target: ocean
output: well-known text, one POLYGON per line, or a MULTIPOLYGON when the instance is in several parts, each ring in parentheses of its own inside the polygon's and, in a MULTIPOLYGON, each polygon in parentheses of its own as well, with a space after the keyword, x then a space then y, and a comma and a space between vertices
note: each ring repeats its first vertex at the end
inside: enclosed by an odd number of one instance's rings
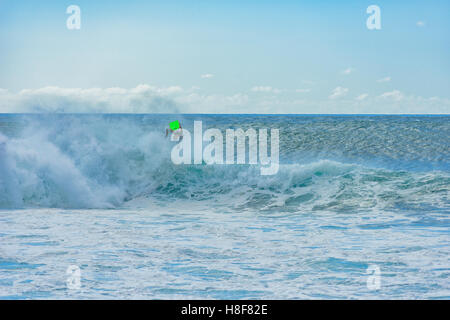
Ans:
POLYGON ((324 115, 177 115, 1 114, 0 119, 0 299, 419 299, 450 299, 450 294, 450 116, 324 115), (202 121, 203 128, 232 129, 279 128, 279 171, 273 175, 260 175, 260 164, 209 165, 205 164, 175 165, 171 160, 171 150, 177 144, 165 136, 165 129, 172 120, 179 120, 183 128, 193 132, 194 120, 202 121), (68 269, 76 267, 78 281, 70 282, 74 275, 68 269))

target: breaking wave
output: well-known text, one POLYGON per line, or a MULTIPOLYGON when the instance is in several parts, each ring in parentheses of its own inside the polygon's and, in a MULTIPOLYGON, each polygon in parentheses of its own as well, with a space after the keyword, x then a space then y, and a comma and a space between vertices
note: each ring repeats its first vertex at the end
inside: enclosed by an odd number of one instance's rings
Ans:
POLYGON ((201 201, 210 205, 220 204, 236 210, 258 210, 264 212, 308 212, 318 210, 326 210, 342 212, 378 208, 383 209, 432 207, 442 209, 449 208, 450 174, 444 170, 413 171, 378 168, 359 163, 344 162, 327 159, 314 159, 302 164, 287 162, 281 164, 278 174, 271 176, 260 176, 258 165, 187 165, 175 166, 170 159, 170 153, 173 143, 164 137, 164 126, 155 122, 123 118, 66 116, 58 118, 48 118, 44 120, 28 119, 11 132, 0 133, 0 208, 52 207, 59 208, 113 208, 132 204, 137 199, 145 199, 149 201, 169 201, 180 200, 201 201))

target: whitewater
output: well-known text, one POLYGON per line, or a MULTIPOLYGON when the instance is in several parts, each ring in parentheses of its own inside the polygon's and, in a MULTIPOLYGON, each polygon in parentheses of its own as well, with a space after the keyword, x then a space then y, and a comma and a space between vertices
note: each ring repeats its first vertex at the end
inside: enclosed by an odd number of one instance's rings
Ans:
POLYGON ((0 299, 40 298, 44 299, 101 298, 158 299, 235 299, 368 298, 372 299, 421 298, 450 299, 449 223, 450 201, 450 116, 288 115, 173 115, 2 114, 0 118, 0 299), (280 164, 278 173, 272 176, 260 176, 260 165, 174 165, 169 157, 174 143, 164 136, 168 123, 176 119, 187 129, 193 130, 194 120, 202 121, 204 129, 279 129, 280 164), (68 289, 66 270, 72 264, 81 269, 81 289, 68 289), (380 268, 380 289, 374 290, 367 287, 368 267, 373 265, 380 268))

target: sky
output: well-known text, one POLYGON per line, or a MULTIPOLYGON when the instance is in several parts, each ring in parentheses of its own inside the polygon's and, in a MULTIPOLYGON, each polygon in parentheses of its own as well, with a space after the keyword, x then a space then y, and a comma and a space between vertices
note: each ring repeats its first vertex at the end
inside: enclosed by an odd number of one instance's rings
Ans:
POLYGON ((228 113, 319 113, 450 114, 450 1, 324 1, 250 1, 246 0, 148 1, 103 1, 28 1, 0 0, 0 112, 135 112, 228 113), (65 24, 70 15, 65 10, 71 5, 77 5, 81 11, 81 29, 69 30, 65 24), (365 24, 370 15, 365 11, 371 4, 380 7, 381 29, 369 30, 365 24))

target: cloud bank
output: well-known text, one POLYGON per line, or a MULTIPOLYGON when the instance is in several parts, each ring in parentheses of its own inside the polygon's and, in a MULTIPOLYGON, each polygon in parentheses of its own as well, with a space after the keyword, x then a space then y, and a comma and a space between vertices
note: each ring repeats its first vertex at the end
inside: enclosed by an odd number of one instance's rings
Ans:
POLYGON ((348 88, 337 87, 329 93, 317 91, 321 98, 300 94, 310 90, 294 90, 278 89, 268 86, 259 86, 252 88, 248 93, 220 94, 203 93, 200 89, 195 87, 188 89, 176 86, 162 88, 143 84, 131 89, 119 88, 93 88, 89 89, 50 87, 46 87, 38 89, 25 89, 15 93, 5 89, 0 89, 0 113, 241 113, 274 114, 292 113, 301 114, 450 114, 450 99, 435 97, 427 98, 406 93, 396 89, 376 94, 360 93, 350 97, 348 88))
POLYGON ((12 93, 4 89, 0 89, 0 112, 7 113, 46 113, 50 112, 63 113, 171 113, 175 113, 179 112, 179 107, 173 98, 175 96, 183 91, 180 87, 159 88, 147 85, 139 85, 133 89, 116 88, 93 88, 89 89, 71 88, 47 87, 36 89, 24 89, 17 93, 12 93))

